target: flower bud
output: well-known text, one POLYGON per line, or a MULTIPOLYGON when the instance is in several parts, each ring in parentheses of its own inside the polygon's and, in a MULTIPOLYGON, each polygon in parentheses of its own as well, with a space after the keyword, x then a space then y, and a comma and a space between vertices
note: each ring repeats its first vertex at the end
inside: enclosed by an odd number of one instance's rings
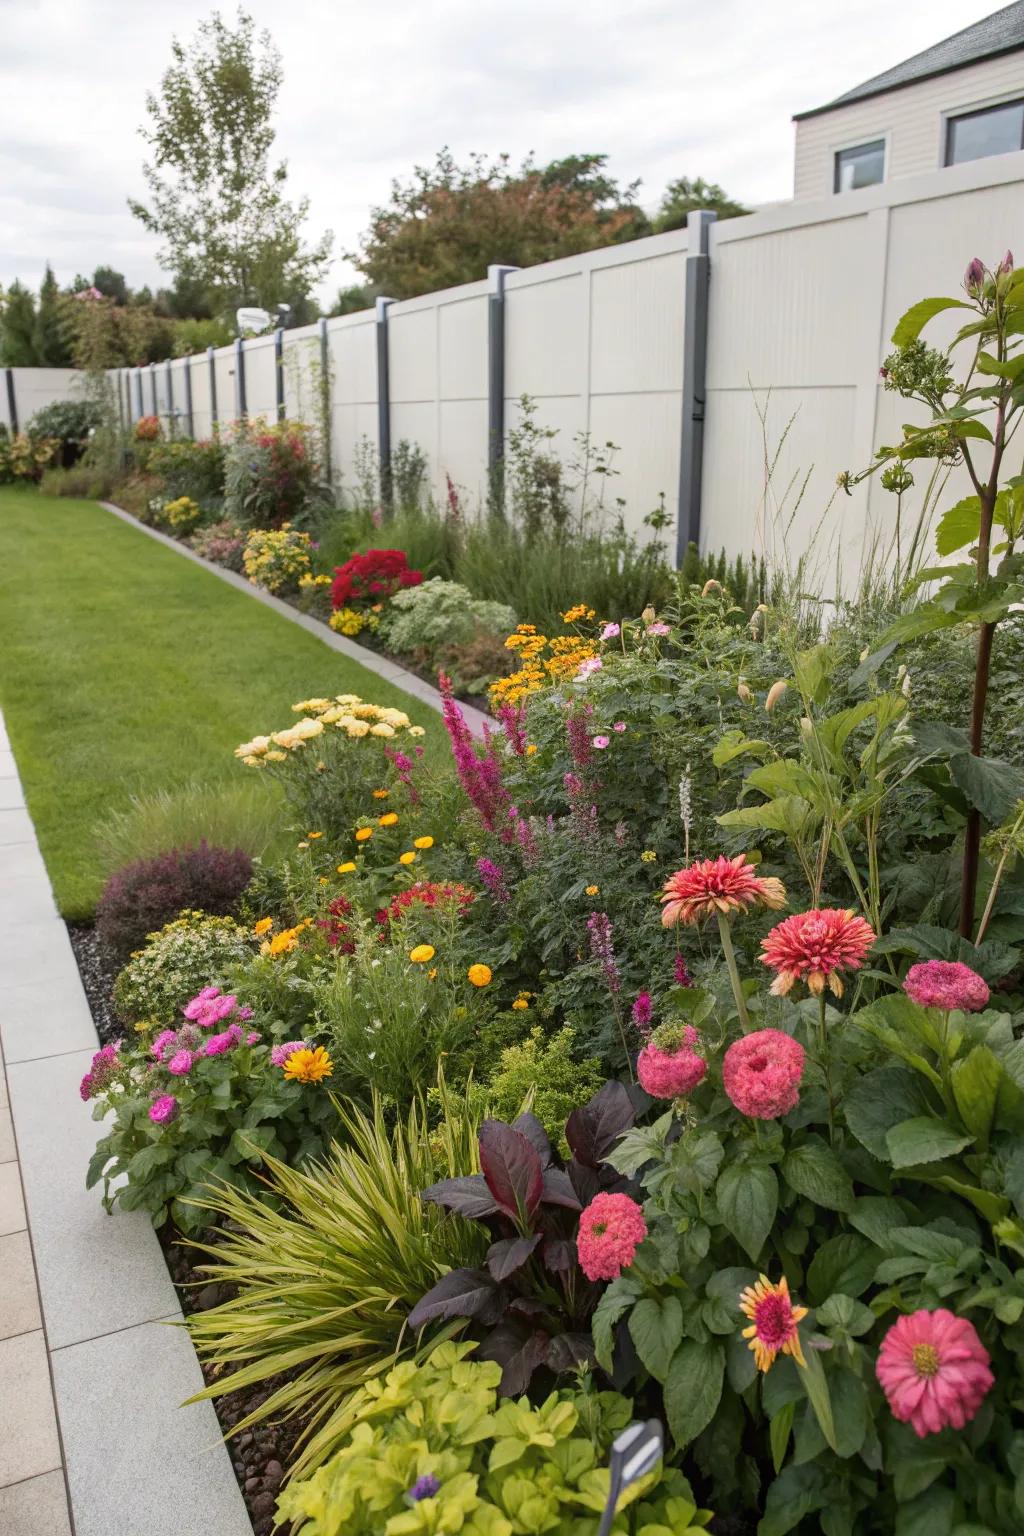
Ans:
POLYGON ((981 296, 985 275, 985 268, 980 258, 974 257, 965 270, 963 286, 969 295, 976 298, 981 296))
POLYGON ((1008 249, 997 267, 996 272, 996 276, 1009 274, 1013 270, 1014 264, 1013 253, 1008 249))
POLYGON ((753 699, 753 695, 751 690, 745 681, 741 679, 738 684, 737 689, 737 694, 740 700, 745 704, 751 703, 753 699))
POLYGON ((809 717, 805 716, 800 719, 799 724, 800 732, 804 739, 809 741, 813 737, 814 729, 812 720, 809 717))
POLYGON ((867 658, 870 653, 870 645, 865 645, 858 657, 859 662, 863 663, 867 658))
POLYGON ((713 591, 722 591, 721 584, 714 578, 707 580, 702 589, 701 594, 702 598, 707 596, 713 591))
POLYGON ((784 680, 778 680, 771 687, 766 698, 765 705, 766 712, 771 712, 787 690, 789 684, 784 680))
POLYGON ((656 611, 653 606, 649 605, 641 613, 641 618, 645 625, 652 623, 656 617, 656 611))

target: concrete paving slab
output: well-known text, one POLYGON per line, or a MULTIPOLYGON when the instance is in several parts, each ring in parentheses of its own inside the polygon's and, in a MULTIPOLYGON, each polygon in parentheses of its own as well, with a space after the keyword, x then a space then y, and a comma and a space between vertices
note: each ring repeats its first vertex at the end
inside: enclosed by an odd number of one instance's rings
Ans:
POLYGON ((0 747, 0 779, 17 778, 17 769, 13 753, 9 748, 0 747))
POLYGON ((5 775, 0 771, 0 810, 25 808, 25 799, 20 780, 15 773, 5 775))
POLYGON ((45 1339, 41 1329, 0 1341, 0 1487, 59 1468, 61 1464, 59 1441, 52 1397, 45 1339))
POLYGON ((29 844, 19 843, 6 847, 3 857, 3 881, 0 885, 0 928, 9 929, 34 924, 58 916, 44 862, 37 848, 29 844))
POLYGON ((10 991, 0 1002, 0 1034, 5 1059, 9 1064, 87 1049, 96 1050, 97 1040, 94 1023, 78 977, 65 979, 58 975, 32 987, 20 986, 10 991))
POLYGON ((72 1536, 68 1513, 66 1487, 62 1470, 56 1470, 0 1489, 0 1530, 15 1536, 72 1536))
POLYGON ((11 1161, 0 1164, 0 1233, 5 1235, 23 1230, 26 1226, 26 1216, 18 1162, 11 1161))
POLYGON ((27 1230, 0 1236, 0 1276, 4 1277, 0 1290, 0 1340, 40 1329, 42 1325, 31 1247, 27 1230))
POLYGON ((7 847, 15 844, 34 843, 35 839, 34 829, 27 810, 23 808, 0 810, 0 847, 7 847))
POLYGON ((0 1165, 15 1161, 16 1153, 12 1117, 9 1105, 4 1105, 0 1110, 0 1165))

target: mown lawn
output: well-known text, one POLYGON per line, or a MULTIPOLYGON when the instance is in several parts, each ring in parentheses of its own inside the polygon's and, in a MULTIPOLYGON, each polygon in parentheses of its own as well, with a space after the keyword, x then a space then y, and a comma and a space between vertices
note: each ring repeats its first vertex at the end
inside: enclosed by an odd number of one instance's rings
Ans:
POLYGON ((427 729, 426 746, 440 745, 444 730, 438 714, 339 654, 315 637, 93 503, 42 497, 32 489, 0 489, 0 704, 60 909, 67 918, 90 915, 102 881, 95 859, 94 826, 109 810, 122 808, 130 795, 197 781, 210 782, 247 771, 231 756, 235 745, 253 735, 292 723, 291 704, 303 697, 351 691, 372 702, 400 707, 427 729))

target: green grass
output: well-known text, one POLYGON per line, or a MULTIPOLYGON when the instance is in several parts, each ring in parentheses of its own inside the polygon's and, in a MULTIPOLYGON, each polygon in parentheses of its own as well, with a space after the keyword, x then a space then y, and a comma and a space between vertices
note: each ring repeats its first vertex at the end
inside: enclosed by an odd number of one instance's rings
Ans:
POLYGON ((222 782, 247 771, 231 756, 239 741, 293 722, 290 705, 302 697, 351 691, 372 702, 400 707, 428 731, 424 746, 440 748, 444 734, 440 716, 277 614, 93 503, 47 498, 30 489, 0 490, 0 703, 60 910, 68 919, 90 916, 103 883, 94 829, 110 813, 127 809, 131 796, 201 782, 222 782))

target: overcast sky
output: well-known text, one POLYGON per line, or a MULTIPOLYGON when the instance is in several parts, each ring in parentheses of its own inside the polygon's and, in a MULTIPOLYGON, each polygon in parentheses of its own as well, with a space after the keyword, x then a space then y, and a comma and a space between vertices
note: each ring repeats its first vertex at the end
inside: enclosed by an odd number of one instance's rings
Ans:
MULTIPOLYGON (((320 296, 356 277, 341 253, 356 245, 372 203, 386 200, 390 182, 447 143, 456 155, 509 151, 517 161, 532 149, 541 161, 576 152, 606 152, 620 181, 642 177, 641 202, 651 208, 670 179, 686 174, 720 182, 732 196, 754 203, 788 198, 792 187, 792 113, 819 104, 998 8, 991 0, 784 0, 505 0, 249 0, 247 7, 272 34, 283 56, 284 84, 279 101, 278 148, 289 161, 291 194, 311 197, 311 230, 333 229, 338 257, 320 296)), ((36 287, 49 260, 62 284, 102 263, 123 271, 132 285, 161 283, 157 242, 128 213, 126 197, 143 197, 141 123, 147 89, 155 89, 168 62, 171 34, 187 39, 213 5, 189 0, 0 0, 0 284, 19 277, 36 287)))

